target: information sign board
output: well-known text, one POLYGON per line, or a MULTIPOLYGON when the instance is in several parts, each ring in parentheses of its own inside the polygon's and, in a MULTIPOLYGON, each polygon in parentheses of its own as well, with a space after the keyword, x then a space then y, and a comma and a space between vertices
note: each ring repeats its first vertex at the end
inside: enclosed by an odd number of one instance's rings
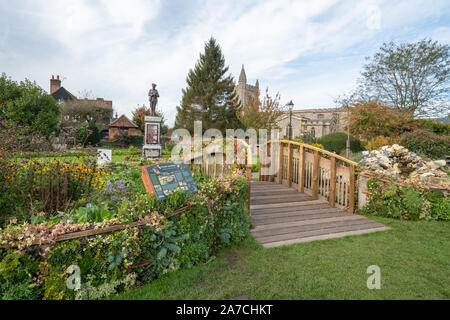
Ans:
POLYGON ((194 193, 198 191, 197 187, 187 164, 179 163, 161 163, 152 165, 144 166, 142 168, 142 179, 146 188, 149 193, 154 194, 157 198, 162 199, 169 195, 173 192, 177 190, 194 193))

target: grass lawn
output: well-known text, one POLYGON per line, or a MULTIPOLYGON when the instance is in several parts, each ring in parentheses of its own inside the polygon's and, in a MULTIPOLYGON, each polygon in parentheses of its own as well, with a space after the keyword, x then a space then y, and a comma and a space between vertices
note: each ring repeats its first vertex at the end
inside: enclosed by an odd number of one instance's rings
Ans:
POLYGON ((167 274, 151 283, 134 290, 110 297, 112 299, 231 299, 236 298, 247 299, 450 299, 450 224, 445 222, 423 222, 401 221, 377 217, 370 217, 389 226, 392 230, 362 235, 304 243, 268 249, 264 249, 250 236, 243 242, 231 248, 221 250, 217 255, 217 259, 205 264, 167 274), (381 269, 381 290, 369 290, 366 285, 367 277, 366 270, 369 265, 378 265, 381 269))

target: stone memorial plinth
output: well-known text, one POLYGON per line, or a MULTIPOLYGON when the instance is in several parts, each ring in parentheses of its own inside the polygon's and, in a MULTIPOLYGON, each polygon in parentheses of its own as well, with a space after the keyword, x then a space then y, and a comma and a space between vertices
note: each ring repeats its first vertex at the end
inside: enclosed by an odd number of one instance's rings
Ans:
POLYGON ((146 116, 144 120, 145 120, 145 132, 143 149, 142 154, 144 158, 151 159, 161 159, 161 149, 160 126, 162 118, 155 116, 146 116))

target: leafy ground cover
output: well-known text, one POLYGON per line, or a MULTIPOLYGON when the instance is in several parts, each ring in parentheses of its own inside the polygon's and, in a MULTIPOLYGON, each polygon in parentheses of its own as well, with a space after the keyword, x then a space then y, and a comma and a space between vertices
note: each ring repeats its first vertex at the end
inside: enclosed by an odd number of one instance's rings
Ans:
POLYGON ((390 226, 391 230, 364 235, 318 241, 268 249, 263 249, 250 235, 241 243, 220 251, 216 259, 206 264, 166 274, 152 283, 108 298, 113 299, 450 299, 450 235, 448 222, 432 221, 397 221, 392 219, 370 216, 375 220, 390 226), (381 290, 371 290, 367 288, 366 282, 369 275, 366 271, 369 265, 378 265, 381 269, 381 290))

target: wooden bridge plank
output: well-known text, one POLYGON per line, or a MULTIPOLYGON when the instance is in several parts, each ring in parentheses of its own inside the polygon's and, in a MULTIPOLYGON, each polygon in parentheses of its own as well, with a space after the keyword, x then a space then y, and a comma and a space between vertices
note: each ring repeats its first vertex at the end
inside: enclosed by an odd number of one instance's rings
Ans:
POLYGON ((346 214, 338 212, 331 212, 329 213, 324 213, 320 215, 316 214, 311 214, 299 215, 284 217, 266 218, 262 219, 252 218, 252 224, 256 226, 271 224, 276 223, 284 223, 309 220, 316 219, 318 219, 334 217, 341 217, 346 216, 346 214))
MULTIPOLYGON (((356 226, 358 225, 372 223, 371 221, 361 216, 356 219, 348 220, 333 221, 323 222, 317 221, 318 223, 303 225, 295 225, 288 227, 283 227, 275 229, 263 230, 252 230, 251 233, 255 238, 264 237, 268 237, 276 235, 291 234, 304 232, 306 231, 323 230, 331 228, 356 226)), ((383 225, 373 222, 375 224, 380 227, 383 225)))
POLYGON ((251 183, 252 189, 257 190, 263 190, 269 188, 271 189, 269 190, 273 190, 280 189, 278 190, 284 189, 288 188, 287 187, 283 185, 270 182, 262 181, 264 182, 253 182, 251 183))
POLYGON ((335 208, 311 208, 313 209, 303 210, 288 211, 280 212, 276 211, 253 214, 252 213, 252 217, 256 219, 269 218, 283 217, 294 216, 306 215, 317 214, 317 215, 329 213, 338 213, 345 214, 347 213, 343 211, 335 208))
POLYGON ((285 198, 281 197, 268 199, 251 199, 251 204, 254 205, 274 204, 295 202, 304 201, 311 199, 307 196, 301 195, 294 195, 296 196, 292 196, 289 198, 285 198))
POLYGON ((274 187, 268 186, 254 186, 252 185, 253 192, 264 192, 271 191, 275 192, 292 191, 290 190, 296 191, 293 189, 289 189, 285 186, 283 185, 279 185, 274 187))
POLYGON ((277 194, 279 193, 269 193, 265 195, 253 194, 251 194, 252 198, 250 199, 255 200, 259 200, 264 199, 262 200, 278 199, 282 198, 283 199, 291 199, 296 197, 300 197, 304 198, 309 196, 294 191, 293 189, 293 193, 287 191, 277 194))
POLYGON ((251 197, 253 198, 270 196, 291 195, 291 196, 294 195, 300 194, 294 190, 286 190, 284 191, 279 193, 279 192, 262 191, 260 192, 251 192, 251 197))
POLYGON ((269 236, 261 237, 254 237, 261 243, 267 243, 288 240, 296 239, 300 239, 306 237, 343 232, 350 231, 364 230, 374 228, 380 228, 380 224, 375 222, 362 222, 362 223, 343 226, 333 227, 322 229, 299 232, 269 236))
POLYGON ((376 228, 366 229, 351 231, 342 232, 306 237, 297 239, 293 239, 282 241, 268 243, 262 244, 266 248, 278 247, 280 246, 293 244, 297 243, 301 243, 327 239, 344 237, 347 236, 366 234, 381 231, 389 230, 389 227, 383 226, 385 227, 380 227, 376 228))
POLYGON ((286 207, 293 206, 301 206, 314 204, 323 203, 327 203, 326 201, 320 200, 308 200, 306 201, 298 201, 281 203, 269 204, 255 205, 251 205, 251 209, 274 208, 286 207))
POLYGON ((302 194, 297 192, 293 189, 281 189, 277 190, 275 189, 271 190, 270 188, 264 188, 266 189, 256 190, 252 190, 251 195, 254 196, 274 195, 279 194, 302 194))
POLYGON ((306 220, 302 220, 298 221, 283 223, 275 223, 266 225, 262 225, 254 226, 251 230, 251 231, 255 231, 275 229, 286 227, 315 224, 328 222, 339 221, 352 220, 359 219, 359 215, 342 215, 344 216, 331 217, 306 220))
MULTIPOLYGON (((275 211, 273 208, 263 209, 255 209, 251 210, 251 215, 253 216, 257 216, 261 214, 269 214, 273 213, 274 214, 284 212, 302 212, 312 210, 325 209, 332 209, 327 206, 328 205, 323 203, 321 204, 310 205, 308 206, 295 207, 277 208, 275 211)), ((335 210, 327 210, 330 211, 330 212, 335 210)))

